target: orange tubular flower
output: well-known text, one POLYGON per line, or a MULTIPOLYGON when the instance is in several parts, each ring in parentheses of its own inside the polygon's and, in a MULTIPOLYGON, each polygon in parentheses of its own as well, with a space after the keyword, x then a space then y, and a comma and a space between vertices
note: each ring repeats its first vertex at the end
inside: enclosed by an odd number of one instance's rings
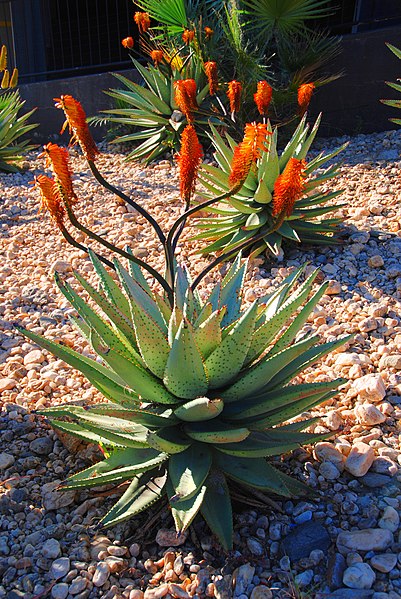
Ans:
POLYGON ((202 146, 199 141, 193 125, 187 125, 183 131, 181 139, 181 149, 180 153, 177 157, 179 167, 180 187, 180 197, 188 203, 194 190, 197 174, 203 155, 203 151, 202 146))
POLYGON ((52 143, 48 143, 44 148, 44 152, 40 155, 46 157, 46 166, 51 167, 55 176, 55 181, 59 193, 64 201, 74 203, 77 201, 77 197, 73 189, 71 175, 71 171, 69 165, 69 155, 66 149, 52 143))
POLYGON ((65 215, 65 209, 55 189, 56 185, 54 179, 51 178, 44 175, 35 176, 35 187, 39 190, 41 198, 40 210, 47 210, 50 214, 51 218, 55 221, 59 228, 62 228, 65 215))
POLYGON ((185 29, 182 35, 182 39, 185 44, 188 45, 192 42, 195 36, 195 32, 196 31, 192 30, 185 29))
POLYGON ((211 38, 214 34, 214 30, 211 28, 207 26, 204 29, 205 35, 207 40, 210 40, 211 38))
POLYGON ((290 158, 282 174, 279 175, 274 185, 273 200, 273 208, 272 215, 277 216, 284 214, 288 217, 292 214, 295 202, 303 195, 305 184, 305 172, 306 164, 305 160, 299 160, 295 158, 290 158))
POLYGON ((228 83, 227 97, 229 98, 231 114, 232 113, 238 112, 240 108, 240 102, 242 90, 242 83, 234 80, 228 83))
POLYGON ((260 157, 262 151, 267 151, 265 144, 267 135, 271 134, 267 129, 267 124, 259 124, 254 123, 245 125, 245 131, 243 141, 236 146, 231 166, 231 170, 229 178, 229 183, 232 188, 240 188, 246 179, 254 162, 260 157))
POLYGON ((261 115, 266 115, 270 104, 271 103, 273 90, 267 81, 259 81, 257 85, 257 90, 254 96, 254 100, 258 110, 261 115))
POLYGON ((124 38, 121 43, 122 43, 123 47, 129 49, 133 48, 134 44, 134 41, 132 37, 126 37, 128 38, 124 38))
POLYGON ((193 111, 198 109, 198 106, 196 98, 196 83, 194 79, 187 79, 185 80, 178 80, 174 82, 175 94, 175 101, 181 111, 186 117, 186 118, 190 124, 193 120, 193 111))
POLYGON ((163 59, 163 51, 161 50, 152 50, 150 54, 151 57, 154 62, 155 65, 158 65, 163 59))
POLYGON ((315 87, 314 83, 307 83, 303 84, 298 88, 297 97, 299 107, 299 111, 302 116, 308 108, 314 91, 315 87))
POLYGON ((218 87, 217 63, 212 61, 204 63, 204 69, 208 79, 209 87, 209 91, 210 95, 215 95, 217 91, 218 87))
POLYGON ((64 95, 59 98, 55 98, 56 103, 56 107, 62 109, 66 117, 66 120, 60 132, 63 133, 68 124, 70 134, 72 135, 71 140, 71 144, 79 143, 80 146, 85 157, 88 161, 94 161, 99 152, 90 132, 86 119, 86 114, 80 103, 70 95, 64 95))
POLYGON ((151 23, 149 14, 146 12, 135 12, 134 16, 134 20, 138 27, 140 33, 146 33, 149 28, 151 23))

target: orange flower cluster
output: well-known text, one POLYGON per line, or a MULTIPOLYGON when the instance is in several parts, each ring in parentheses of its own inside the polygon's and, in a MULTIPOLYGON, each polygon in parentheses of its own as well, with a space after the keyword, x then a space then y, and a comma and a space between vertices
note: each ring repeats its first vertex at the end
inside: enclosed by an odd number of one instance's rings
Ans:
POLYGON ((134 41, 132 37, 126 37, 128 38, 124 38, 121 43, 123 47, 129 49, 133 48, 134 44, 134 41))
POLYGON ((258 110, 261 115, 266 115, 270 104, 272 99, 273 90, 267 81, 259 81, 257 85, 257 90, 254 96, 254 100, 258 110))
POLYGON ((207 26, 204 29, 205 35, 207 40, 210 40, 211 38, 214 34, 214 30, 211 28, 207 26))
POLYGON ((182 35, 182 39, 185 44, 188 45, 192 42, 195 36, 195 32, 196 31, 192 30, 185 29, 182 35))
POLYGON ((134 16, 134 20, 138 27, 140 33, 146 33, 149 28, 151 23, 149 14, 146 12, 135 12, 134 16))
POLYGON ((209 87, 209 91, 210 95, 215 95, 217 91, 218 87, 218 81, 217 62, 209 61, 204 64, 204 68, 206 75, 208 79, 209 87))
POLYGON ((44 175, 35 176, 35 187, 39 190, 41 199, 40 210, 47 210, 52 218, 60 228, 62 228, 65 216, 65 208, 57 192, 57 185, 53 179, 44 175))
POLYGON ((77 201, 77 197, 73 189, 72 183, 71 172, 69 165, 69 155, 67 149, 61 147, 53 143, 49 143, 44 146, 44 152, 40 155, 46 157, 46 166, 51 167, 55 176, 55 181, 58 190, 56 194, 61 196, 60 200, 62 199, 66 202, 74 203, 77 201))
POLYGON ((253 163, 260 157, 262 151, 267 151, 265 144, 267 135, 271 134, 267 128, 267 124, 261 123, 254 123, 250 124, 246 124, 243 141, 235 147, 229 179, 230 188, 238 188, 244 183, 249 173, 253 163))
POLYGON ((305 172, 306 164, 305 160, 299 160, 295 158, 290 158, 282 174, 279 175, 274 185, 273 200, 273 207, 272 216, 278 216, 284 213, 287 217, 292 214, 295 202, 303 195, 305 184, 305 172))
POLYGON ((63 110, 66 117, 66 120, 60 132, 63 133, 68 124, 70 134, 72 134, 71 141, 72 144, 79 143, 80 146, 85 157, 88 161, 94 161, 99 152, 90 132, 86 119, 86 114, 80 103, 70 95, 64 95, 59 98, 53 98, 56 102, 55 106, 63 110))
POLYGON ((178 80, 174 82, 175 96, 175 101, 181 111, 185 116, 188 122, 191 123, 193 120, 193 111, 198 109, 198 106, 196 98, 197 93, 196 87, 196 83, 194 79, 188 79, 184 80, 178 80))
POLYGON ((183 131, 181 139, 181 149, 180 153, 177 157, 177 161, 179 166, 180 190, 181 197, 188 202, 194 190, 197 174, 203 155, 203 151, 202 146, 199 141, 194 126, 192 125, 187 125, 183 131))
POLYGON ((227 96, 229 100, 230 104, 230 109, 231 113, 239 112, 240 106, 240 102, 242 91, 242 83, 234 80, 228 83, 227 96))
POLYGON ((163 59, 163 51, 161 50, 152 50, 150 54, 151 57, 154 62, 155 65, 158 65, 163 59))
POLYGON ((299 107, 299 111, 302 116, 305 113, 310 103, 315 87, 314 83, 307 83, 303 84, 298 88, 297 97, 299 107))

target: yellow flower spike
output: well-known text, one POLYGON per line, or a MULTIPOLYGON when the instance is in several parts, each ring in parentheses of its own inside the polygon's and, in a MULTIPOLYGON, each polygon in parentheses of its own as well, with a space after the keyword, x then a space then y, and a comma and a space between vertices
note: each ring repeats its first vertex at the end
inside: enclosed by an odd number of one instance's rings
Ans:
POLYGON ((0 71, 4 71, 6 69, 7 65, 7 49, 5 45, 3 45, 1 49, 0 58, 0 71))
POLYGON ((9 88, 14 88, 17 86, 18 82, 18 69, 16 68, 14 68, 12 74, 9 85, 11 87, 9 88))
POLYGON ((8 89, 10 86, 10 77, 8 69, 4 70, 4 71, 1 83, 1 88, 4 89, 8 89))

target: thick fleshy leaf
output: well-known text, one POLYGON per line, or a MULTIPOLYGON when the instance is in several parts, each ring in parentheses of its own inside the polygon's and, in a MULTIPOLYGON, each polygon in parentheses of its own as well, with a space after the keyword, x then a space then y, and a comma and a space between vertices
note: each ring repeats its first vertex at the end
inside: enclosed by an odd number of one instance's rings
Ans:
POLYGON ((215 471, 211 473, 206 482, 206 492, 200 510, 208 525, 213 532, 218 538, 224 549, 229 550, 232 548, 233 527, 232 514, 232 509, 229 490, 224 477, 220 472, 215 471))
POLYGON ((169 477, 174 491, 174 495, 168 498, 171 504, 189 499, 195 495, 200 489, 209 473, 212 462, 212 457, 210 449, 205 444, 193 443, 189 448, 180 453, 172 455, 169 460, 169 477))

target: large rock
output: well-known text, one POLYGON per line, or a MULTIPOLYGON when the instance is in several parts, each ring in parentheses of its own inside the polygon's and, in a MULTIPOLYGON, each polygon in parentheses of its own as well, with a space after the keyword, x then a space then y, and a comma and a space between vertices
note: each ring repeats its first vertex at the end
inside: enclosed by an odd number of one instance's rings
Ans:
POLYGON ((391 532, 396 532, 399 527, 400 523, 400 519, 398 511, 392 506, 387 506, 384 510, 383 514, 381 518, 378 523, 378 524, 381 529, 387 530, 391 532))
POLYGON ((371 566, 380 572, 384 573, 388 573, 396 567, 397 561, 397 554, 385 553, 386 554, 377 555, 373 556, 370 561, 371 566))
POLYGON ((355 413, 357 417, 358 422, 365 425, 370 426, 375 426, 382 423, 386 420, 386 416, 374 405, 369 403, 364 404, 360 405, 355 408, 355 413))
POLYGON ((331 539, 326 529, 320 524, 313 521, 308 521, 296 527, 285 537, 281 543, 282 552, 287 555, 291 561, 295 561, 304 557, 308 557, 312 550, 319 549, 323 551, 327 551, 331 544, 331 539))
POLYGON ((337 542, 337 546, 340 552, 344 554, 350 551, 362 551, 366 552, 371 551, 383 551, 389 547, 393 542, 393 535, 391 531, 383 528, 372 528, 363 530, 347 531, 342 532, 338 535, 337 542))
POLYGON ((345 570, 343 577, 343 583, 347 586, 353 589, 371 589, 372 586, 376 579, 376 575, 372 569, 368 564, 364 563, 356 563, 351 566, 345 570))
POLYGON ((74 491, 62 491, 58 490, 61 482, 60 479, 52 482, 47 483, 42 486, 42 497, 43 505, 46 510, 56 510, 67 506, 72 504, 75 500, 76 492, 74 491))
POLYGON ((352 447, 350 452, 345 462, 345 469, 351 474, 357 477, 365 475, 368 471, 374 460, 375 456, 373 448, 362 442, 356 442, 352 447))
POLYGON ((353 390, 360 398, 369 402, 379 402, 384 398, 386 394, 386 389, 382 377, 378 374, 368 374, 355 380, 353 387, 353 390))

